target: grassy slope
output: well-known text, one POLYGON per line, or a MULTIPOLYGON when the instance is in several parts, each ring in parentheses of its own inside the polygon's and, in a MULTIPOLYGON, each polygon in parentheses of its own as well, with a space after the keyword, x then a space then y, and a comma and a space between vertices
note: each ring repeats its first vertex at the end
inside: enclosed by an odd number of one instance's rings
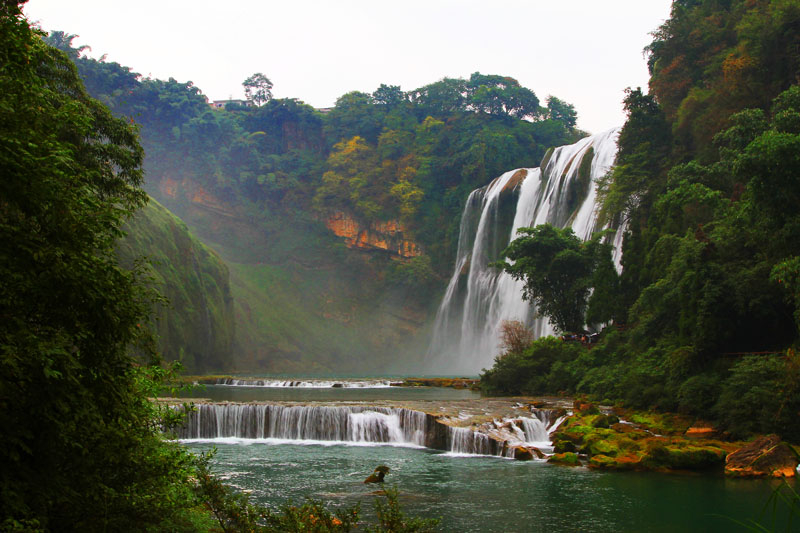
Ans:
POLYGON ((207 209, 187 201, 165 198, 168 206, 186 220, 194 232, 229 263, 236 320, 236 332, 232 370, 281 373, 377 373, 410 371, 424 352, 423 327, 431 300, 430 294, 421 294, 391 285, 383 279, 389 260, 381 254, 374 255, 348 250, 318 222, 290 218, 280 214, 248 211, 241 207, 228 214, 207 209))
POLYGON ((169 300, 169 307, 160 306, 156 311, 156 324, 160 349, 168 360, 181 360, 189 371, 220 370, 229 367, 235 328, 228 267, 218 255, 192 236, 184 223, 153 199, 129 222, 126 229, 129 234, 120 242, 119 253, 122 263, 130 265, 136 257, 145 256, 151 263, 154 283, 169 300))

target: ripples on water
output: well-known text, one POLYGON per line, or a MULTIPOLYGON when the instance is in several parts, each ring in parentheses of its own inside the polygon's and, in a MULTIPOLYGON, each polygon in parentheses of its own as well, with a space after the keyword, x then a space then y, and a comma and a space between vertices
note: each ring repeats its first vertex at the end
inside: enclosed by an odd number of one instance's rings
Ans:
POLYGON ((467 389, 461 389, 434 387, 395 387, 365 388, 357 387, 347 388, 279 387, 202 385, 180 396, 195 398, 206 398, 216 401, 235 401, 240 402, 263 401, 287 401, 308 402, 393 400, 393 401, 416 400, 458 400, 477 399, 481 397, 478 392, 467 389))
POLYGON ((212 442, 195 442, 187 444, 192 450, 205 451, 216 445, 215 469, 238 489, 250 491, 255 500, 274 507, 289 501, 301 502, 306 497, 325 500, 333 505, 352 505, 361 500, 364 515, 371 516, 374 486, 364 485, 363 481, 378 464, 387 464, 391 469, 386 482, 399 488, 401 505, 406 512, 424 516, 442 518, 441 530, 487 532, 646 531, 670 532, 685 531, 736 531, 735 524, 724 516, 744 520, 757 517, 770 491, 770 482, 725 479, 721 477, 634 473, 603 473, 581 468, 556 467, 539 461, 523 462, 491 457, 460 457, 425 449, 361 443, 357 446, 326 442, 295 442, 272 439, 249 441, 225 439, 212 442))
MULTIPOLYGON (((409 514, 441 518, 440 531, 477 532, 567 532, 580 531, 729 532, 739 528, 730 518, 742 521, 758 518, 775 484, 769 481, 735 480, 713 475, 678 475, 643 473, 613 473, 549 465, 542 461, 522 462, 494 457, 481 457, 441 452, 409 444, 385 444, 310 440, 225 438, 181 441, 195 452, 218 448, 213 467, 236 489, 249 491, 255 501, 273 507, 292 501, 301 502, 307 497, 324 500, 334 506, 349 506, 362 501, 362 515, 371 516, 374 487, 362 482, 380 463, 391 467, 386 481, 399 489, 402 509, 409 514)), ((390 387, 378 389, 354 388, 283 388, 227 387, 213 385, 195 393, 199 397, 238 401, 283 401, 458 400, 480 397, 472 391, 451 389, 390 387)), ((775 529, 787 531, 785 523, 775 529)))

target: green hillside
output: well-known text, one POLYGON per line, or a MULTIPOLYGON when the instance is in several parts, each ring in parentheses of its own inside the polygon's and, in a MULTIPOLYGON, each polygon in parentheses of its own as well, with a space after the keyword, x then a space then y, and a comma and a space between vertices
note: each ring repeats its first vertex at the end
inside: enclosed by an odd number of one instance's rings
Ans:
MULTIPOLYGON (((269 81, 261 75, 261 87, 250 87, 253 105, 228 104, 224 109, 212 109, 199 89, 190 82, 145 78, 123 66, 83 56, 72 35, 53 31, 46 40, 72 57, 91 94, 140 126, 148 193, 187 223, 193 233, 231 264, 231 285, 236 309, 235 348, 229 362, 234 369, 302 372, 385 371, 391 362, 404 369, 421 360, 425 349, 425 329, 444 287, 457 246, 459 215, 468 194, 510 168, 536 166, 548 148, 579 139, 574 108, 554 96, 541 103, 535 93, 510 77, 475 73, 468 78, 446 78, 409 91, 383 84, 372 93, 352 92, 341 96, 333 109, 321 112, 295 99, 271 99, 269 81), (405 256, 379 248, 395 237, 377 232, 369 237, 378 245, 347 248, 326 224, 332 219, 345 220, 354 235, 374 227, 401 231, 405 256)), ((167 352, 180 336, 176 333, 164 336, 167 352)))
POLYGON ((156 329, 160 350, 166 359, 180 361, 188 371, 195 372, 224 369, 230 367, 235 328, 234 312, 228 267, 220 257, 191 234, 185 224, 156 201, 151 198, 147 205, 136 214, 125 226, 127 236, 118 244, 118 252, 121 262, 126 265, 143 256, 151 264, 152 283, 169 301, 165 304, 156 304, 156 329))

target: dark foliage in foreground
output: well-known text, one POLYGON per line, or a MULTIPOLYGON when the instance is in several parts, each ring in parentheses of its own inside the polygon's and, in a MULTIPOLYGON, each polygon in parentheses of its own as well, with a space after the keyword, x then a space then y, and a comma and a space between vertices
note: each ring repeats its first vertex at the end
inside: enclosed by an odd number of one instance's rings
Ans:
MULTIPOLYGON (((115 249, 125 221, 147 201, 141 188, 143 152, 134 127, 87 94, 74 65, 64 53, 46 45, 21 14, 20 3, 0 2, 0 251, 0 451, 0 529, 7 531, 218 531, 206 504, 212 502, 243 513, 218 524, 226 530, 252 531, 252 513, 243 496, 233 495, 208 473, 207 464, 164 436, 162 431, 179 422, 178 412, 153 400, 170 374, 160 366, 148 320, 154 302, 162 299, 142 282, 145 271, 137 263, 131 271, 119 266, 115 249)), ((310 510, 292 522, 298 531, 319 531, 310 510)), ((419 531, 423 522, 402 518, 395 531, 419 531)))

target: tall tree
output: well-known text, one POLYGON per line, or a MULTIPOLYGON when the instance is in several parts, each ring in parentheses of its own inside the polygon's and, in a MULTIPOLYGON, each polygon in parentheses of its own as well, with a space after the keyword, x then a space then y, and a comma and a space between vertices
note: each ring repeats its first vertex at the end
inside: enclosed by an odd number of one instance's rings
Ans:
MULTIPOLYGON (((569 228, 559 229, 547 223, 533 228, 520 228, 519 235, 501 254, 512 262, 502 262, 497 264, 515 279, 524 281, 523 298, 536 305, 538 311, 549 319, 550 323, 560 332, 581 331, 586 320, 586 311, 592 287, 616 283, 616 277, 611 260, 609 247, 602 244, 603 234, 597 234, 591 241, 583 242, 569 228), (594 277, 595 272, 600 272, 602 276, 594 277)), ((612 309, 595 303, 595 320, 604 321, 613 317, 602 313, 600 309, 612 309)), ((613 297, 613 292, 602 286, 597 292, 605 297, 613 297)))
POLYGON ((259 107, 272 99, 272 94, 271 90, 273 86, 272 82, 262 73, 256 73, 244 80, 243 85, 245 91, 246 99, 259 107))

